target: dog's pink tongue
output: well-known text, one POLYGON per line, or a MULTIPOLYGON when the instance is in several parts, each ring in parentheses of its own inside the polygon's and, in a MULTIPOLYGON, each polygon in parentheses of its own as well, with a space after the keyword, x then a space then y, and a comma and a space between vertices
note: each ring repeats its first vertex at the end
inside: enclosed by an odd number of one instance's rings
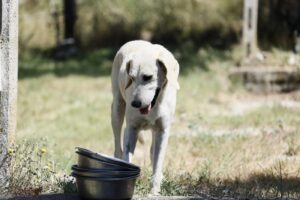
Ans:
POLYGON ((144 114, 148 114, 150 112, 151 108, 151 104, 146 107, 141 109, 140 108, 140 113, 146 115, 144 114))

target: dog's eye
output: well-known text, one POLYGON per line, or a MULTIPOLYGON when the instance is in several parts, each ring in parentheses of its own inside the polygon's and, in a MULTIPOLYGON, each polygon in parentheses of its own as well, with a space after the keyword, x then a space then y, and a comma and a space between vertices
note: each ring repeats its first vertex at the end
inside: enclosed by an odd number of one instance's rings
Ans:
POLYGON ((143 75, 142 79, 143 77, 143 81, 146 81, 144 82, 149 81, 152 79, 152 75, 143 75))

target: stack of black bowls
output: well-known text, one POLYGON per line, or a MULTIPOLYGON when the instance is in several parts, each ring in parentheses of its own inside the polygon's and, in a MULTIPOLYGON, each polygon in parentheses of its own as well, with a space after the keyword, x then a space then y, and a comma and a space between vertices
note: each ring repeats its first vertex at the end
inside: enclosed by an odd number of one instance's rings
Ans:
POLYGON ((72 176, 76 177, 76 181, 78 192, 80 197, 84 199, 131 199, 133 195, 134 191, 135 183, 140 174, 140 168, 137 166, 119 159, 114 158, 88 150, 83 148, 77 147, 76 152, 78 155, 78 164, 72 166, 72 176))

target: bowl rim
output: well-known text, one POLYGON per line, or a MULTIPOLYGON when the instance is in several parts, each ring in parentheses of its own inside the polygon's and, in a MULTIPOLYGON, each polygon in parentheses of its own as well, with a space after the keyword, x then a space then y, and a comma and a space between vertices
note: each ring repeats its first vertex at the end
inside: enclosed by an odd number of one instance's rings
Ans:
POLYGON ((84 172, 72 171, 72 173, 70 173, 76 177, 77 176, 78 176, 94 178, 103 178, 101 179, 106 178, 125 178, 134 176, 138 176, 141 174, 113 174, 115 175, 109 174, 99 174, 84 172))
POLYGON ((123 168, 119 169, 102 168, 84 168, 80 167, 76 164, 75 164, 71 166, 71 169, 74 171, 82 172, 97 173, 107 173, 114 172, 122 174, 126 174, 127 173, 131 174, 140 173, 140 171, 138 170, 128 170, 123 168))
POLYGON ((77 150, 76 153, 81 155, 84 156, 88 157, 92 159, 98 160, 98 161, 107 163, 108 164, 113 164, 118 166, 131 168, 134 169, 140 169, 140 167, 131 163, 125 161, 120 159, 111 157, 107 155, 94 152, 90 150, 80 147, 76 147, 75 149, 77 150))
POLYGON ((94 180, 97 181, 97 180, 100 181, 120 181, 127 180, 136 179, 141 175, 139 174, 133 176, 117 177, 97 177, 85 176, 77 174, 73 172, 72 171, 71 176, 72 176, 76 178, 76 182, 77 180, 77 178, 84 179, 94 180))
MULTIPOLYGON (((92 155, 83 153, 83 152, 78 151, 74 152, 76 153, 80 156, 87 157, 89 159, 95 160, 99 162, 103 163, 107 165, 111 165, 110 166, 121 168, 119 167, 124 168, 126 168, 119 165, 112 163, 107 162, 99 159, 98 158, 94 158, 92 155)), ((127 169, 133 169, 131 168, 127 167, 129 168, 127 169)))
POLYGON ((140 167, 134 165, 130 165, 123 163, 125 164, 117 163, 113 163, 101 160, 101 159, 94 157, 92 156, 94 155, 90 155, 80 152, 76 151, 76 152, 78 155, 86 157, 93 160, 97 161, 101 163, 103 163, 107 165, 109 165, 113 167, 126 169, 131 170, 139 170, 140 172, 140 167))

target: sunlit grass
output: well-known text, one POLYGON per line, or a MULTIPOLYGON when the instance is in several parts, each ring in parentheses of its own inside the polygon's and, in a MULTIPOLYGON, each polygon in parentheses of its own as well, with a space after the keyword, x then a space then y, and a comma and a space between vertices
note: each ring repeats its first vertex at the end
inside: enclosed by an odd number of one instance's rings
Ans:
MULTIPOLYGON (((244 112, 239 115, 232 114, 228 106, 233 100, 247 98, 255 100, 256 96, 247 93, 239 87, 229 82, 228 77, 228 69, 234 65, 229 51, 223 52, 211 49, 203 49, 189 56, 198 58, 189 63, 189 57, 179 52, 179 61, 185 63, 180 67, 185 68, 184 73, 180 78, 181 89, 178 94, 177 103, 177 110, 172 130, 165 163, 166 175, 163 184, 162 195, 202 195, 244 197, 277 197, 283 195, 294 197, 299 197, 299 173, 300 137, 297 125, 300 121, 298 114, 299 110, 287 108, 280 105, 270 106, 262 105, 244 112), (259 133, 253 134, 246 131, 249 127, 254 129, 259 133), (197 64, 198 59, 204 62, 197 64), (227 134, 216 134, 223 131, 227 134), (202 69, 204 63, 207 69, 202 69)), ((58 173, 69 173, 71 165, 76 163, 76 156, 73 149, 77 146, 86 147, 112 156, 113 150, 113 136, 110 123, 110 106, 112 98, 110 86, 109 68, 113 55, 114 50, 100 50, 95 52, 83 54, 80 58, 72 59, 58 63, 41 55, 37 59, 33 55, 21 58, 20 78, 19 83, 17 143, 21 143, 26 138, 38 142, 43 138, 47 138, 47 157, 55 162, 58 173)), ((151 136, 146 131, 145 136, 146 143, 137 145, 134 162, 142 167, 143 171, 142 177, 138 182, 136 194, 145 195, 149 189, 149 180, 151 172, 149 155, 151 140, 151 136)))

